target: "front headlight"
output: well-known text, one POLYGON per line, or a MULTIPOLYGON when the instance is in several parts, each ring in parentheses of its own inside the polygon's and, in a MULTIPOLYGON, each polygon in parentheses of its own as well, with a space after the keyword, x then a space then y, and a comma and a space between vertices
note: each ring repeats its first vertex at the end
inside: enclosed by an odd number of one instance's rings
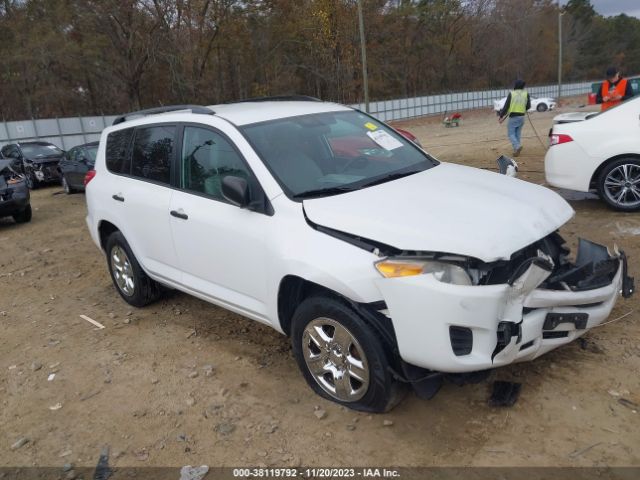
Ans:
POLYGON ((436 279, 442 282, 459 285, 473 285, 469 275, 463 267, 450 263, 432 260, 410 259, 397 259, 387 259, 376 262, 375 266, 381 275, 387 278, 405 277, 423 274, 433 274, 436 279))

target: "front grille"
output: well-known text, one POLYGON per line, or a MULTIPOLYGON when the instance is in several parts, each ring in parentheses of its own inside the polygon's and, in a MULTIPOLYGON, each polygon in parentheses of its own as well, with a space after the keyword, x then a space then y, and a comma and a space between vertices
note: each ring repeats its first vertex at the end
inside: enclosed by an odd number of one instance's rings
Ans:
POLYGON ((473 345, 473 335, 472 330, 466 327, 450 326, 449 330, 452 349, 456 356, 463 356, 471 353, 473 345))

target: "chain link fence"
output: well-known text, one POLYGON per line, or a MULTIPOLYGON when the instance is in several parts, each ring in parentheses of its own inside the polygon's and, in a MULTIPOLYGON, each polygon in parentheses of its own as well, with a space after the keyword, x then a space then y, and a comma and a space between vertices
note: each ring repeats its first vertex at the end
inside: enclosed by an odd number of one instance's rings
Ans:
MULTIPOLYGON (((77 117, 0 122, 0 146, 10 143, 24 142, 36 140, 50 142, 66 150, 81 144, 99 140, 102 129, 111 125, 116 116, 104 116, 77 117)), ((506 97, 508 89, 463 92, 370 102, 370 113, 381 121, 404 120, 424 116, 464 110, 493 107, 493 101, 506 97)), ((572 96, 590 93, 592 82, 568 83, 562 87, 563 96, 572 96)), ((553 97, 557 92, 557 85, 532 86, 527 89, 532 96, 544 96, 553 97)), ((365 111, 365 105, 362 103, 351 105, 365 111)))

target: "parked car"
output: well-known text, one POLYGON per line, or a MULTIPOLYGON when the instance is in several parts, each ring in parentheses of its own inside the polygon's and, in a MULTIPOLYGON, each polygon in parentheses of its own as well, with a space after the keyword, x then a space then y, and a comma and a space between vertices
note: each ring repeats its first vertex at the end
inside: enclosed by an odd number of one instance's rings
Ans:
POLYGON ((32 212, 30 204, 30 195, 26 180, 23 176, 13 169, 11 159, 4 159, 0 158, 0 218, 10 216, 13 218, 16 223, 25 223, 30 221, 32 217, 32 212))
POLYGON ((59 162, 59 166, 61 177, 61 183, 64 189, 65 193, 70 194, 79 191, 84 191, 84 179, 87 172, 93 168, 98 148, 99 142, 92 142, 74 147, 65 153, 59 162))
POLYGON ((377 119, 346 106, 318 101, 287 101, 282 98, 205 107, 165 107, 123 116, 103 131, 94 169, 86 177, 87 223, 93 241, 106 255, 108 268, 117 292, 129 304, 140 308, 160 298, 163 285, 195 296, 265 324, 291 337, 293 354, 309 386, 321 396, 355 409, 379 412, 393 407, 405 382, 425 398, 434 395, 446 374, 465 381, 475 372, 535 358, 577 338, 607 318, 621 290, 627 297, 634 291, 624 253, 582 239, 575 263, 569 259, 569 252, 557 230, 573 217, 574 211, 558 194, 544 187, 488 171, 440 162, 377 119))
POLYGON ((31 189, 37 189, 41 184, 60 181, 60 173, 58 168, 58 164, 64 153, 60 148, 48 142, 36 141, 31 141, 5 145, 1 150, 3 157, 15 160, 12 164, 16 170, 25 175, 28 187, 31 189))
MULTIPOLYGON (((543 112, 555 109, 556 105, 555 99, 550 97, 536 97, 530 95, 531 104, 529 112, 535 112, 533 111, 543 112)), ((502 99, 494 101, 494 110, 499 113, 503 108, 506 101, 507 97, 503 97, 502 99)))
POLYGON ((547 183, 553 186, 583 192, 594 191, 613 209, 624 211, 640 211, 640 133, 639 129, 640 97, 635 97, 612 108, 594 114, 579 122, 555 124, 550 133, 550 147, 545 157, 545 174, 547 183))

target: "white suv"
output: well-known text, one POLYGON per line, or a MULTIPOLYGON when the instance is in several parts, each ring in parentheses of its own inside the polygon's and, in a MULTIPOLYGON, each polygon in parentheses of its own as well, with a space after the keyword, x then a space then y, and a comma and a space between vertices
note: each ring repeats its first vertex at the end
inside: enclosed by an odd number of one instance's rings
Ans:
POLYGON ((557 231, 575 213, 560 196, 543 187, 487 171, 439 162, 393 129, 362 112, 338 104, 302 99, 279 98, 203 107, 182 106, 139 112, 120 118, 103 132, 93 173, 87 179, 88 226, 94 241, 105 253, 115 287, 126 302, 139 308, 159 298, 163 286, 181 290, 270 326, 291 337, 296 360, 308 384, 323 397, 359 410, 386 411, 399 399, 403 384, 410 384, 422 397, 435 394, 445 373, 459 376, 537 357, 580 336, 608 316, 620 292, 630 296, 634 283, 627 275, 625 254, 582 240, 574 263, 557 231))

